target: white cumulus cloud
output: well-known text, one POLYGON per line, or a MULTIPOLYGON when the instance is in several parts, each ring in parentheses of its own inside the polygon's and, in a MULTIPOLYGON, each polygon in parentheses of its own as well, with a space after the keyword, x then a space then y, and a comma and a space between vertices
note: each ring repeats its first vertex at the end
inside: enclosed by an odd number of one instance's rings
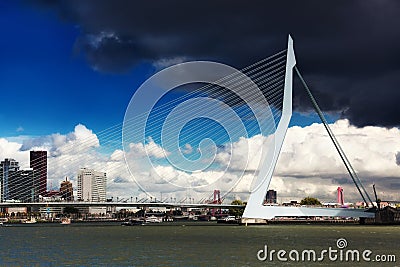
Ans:
MULTIPOLYGON (((49 152, 48 167, 49 182, 56 188, 66 175, 71 179, 76 189, 76 175, 79 168, 86 167, 106 172, 108 177, 107 188, 108 196, 131 197, 145 197, 145 192, 135 183, 136 179, 152 196, 181 199, 191 197, 197 200, 210 197, 214 189, 220 189, 223 196, 234 187, 228 198, 238 197, 246 200, 260 160, 260 147, 269 139, 260 135, 240 139, 234 143, 226 145, 217 151, 216 162, 221 168, 190 173, 178 170, 166 164, 157 163, 153 166, 143 161, 147 156, 162 160, 171 154, 150 138, 144 143, 130 144, 128 154, 118 147, 108 147, 104 153, 105 144, 100 144, 98 136, 85 126, 80 124, 69 134, 54 134, 42 137, 0 138, 0 158, 14 158, 19 161, 23 167, 29 167, 29 149, 44 149, 49 152), (133 163, 129 171, 125 163, 125 157, 133 163), (173 185, 186 185, 189 189, 173 185)), ((306 127, 292 127, 288 130, 270 187, 278 191, 278 199, 285 201, 302 198, 308 195, 318 197, 325 201, 335 201, 335 190, 339 185, 344 187, 346 201, 359 200, 360 198, 322 124, 313 124, 306 127)), ((399 153, 400 149, 400 130, 396 128, 367 127, 359 128, 352 126, 345 120, 340 120, 331 125, 332 129, 358 174, 368 190, 372 182, 377 184, 378 193, 382 199, 399 199, 400 179, 399 153)), ((185 145, 184 150, 191 150, 191 146, 185 145)))

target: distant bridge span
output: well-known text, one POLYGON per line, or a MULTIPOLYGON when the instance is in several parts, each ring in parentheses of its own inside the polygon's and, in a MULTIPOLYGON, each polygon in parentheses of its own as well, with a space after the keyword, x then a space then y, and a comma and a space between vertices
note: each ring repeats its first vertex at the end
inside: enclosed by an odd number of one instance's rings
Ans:
MULTIPOLYGON (((104 207, 108 206, 117 207, 153 207, 182 208, 237 208, 244 209, 246 205, 218 204, 196 203, 178 203, 156 202, 93 202, 76 201, 72 202, 31 202, 27 203, 21 202, 6 202, 0 203, 0 208, 19 207, 95 207, 104 207)), ((367 212, 363 209, 336 208, 308 207, 294 207, 272 206, 263 206, 269 210, 270 214, 274 214, 274 217, 285 216, 324 216, 331 217, 329 216, 348 217, 368 217, 372 218, 376 215, 372 212, 367 212)))
POLYGON ((0 203, 0 208, 17 207, 102 207, 106 206, 123 207, 168 207, 172 208, 176 207, 195 208, 245 208, 245 205, 220 204, 194 203, 176 203, 154 202, 88 202, 79 201, 75 202, 31 202, 27 203, 21 202, 6 202, 0 203))

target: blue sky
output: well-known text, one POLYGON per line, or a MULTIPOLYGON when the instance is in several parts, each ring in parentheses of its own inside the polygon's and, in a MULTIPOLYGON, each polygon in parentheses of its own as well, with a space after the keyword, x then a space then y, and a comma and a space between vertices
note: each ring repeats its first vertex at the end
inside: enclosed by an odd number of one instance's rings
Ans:
MULTIPOLYGON (((67 134, 72 132, 93 138, 87 129, 93 130, 102 143, 101 131, 123 122, 125 111, 132 96, 137 88, 157 71, 155 63, 181 62, 187 60, 211 60, 227 64, 240 69, 285 48, 288 34, 293 36, 298 66, 312 90, 322 109, 330 113, 329 122, 338 121, 334 128, 344 140, 344 148, 369 180, 381 177, 386 191, 398 188, 398 174, 400 151, 398 144, 399 108, 399 41, 400 22, 395 2, 388 3, 372 2, 367 6, 355 1, 350 4, 331 2, 309 1, 308 4, 292 2, 293 8, 289 11, 285 1, 254 1, 254 5, 244 5, 242 1, 232 1, 228 7, 221 2, 202 1, 200 5, 191 1, 159 1, 157 9, 148 1, 50 1, 0 1, 0 21, 2 37, 0 41, 0 139, 17 140, 34 136, 41 140, 57 140, 47 136, 56 133, 67 134), (268 16, 263 13, 266 9, 275 11, 268 16), (276 23, 286 16, 285 23, 276 23), (75 126, 79 124, 86 125, 86 129, 75 126), (388 30, 387 24, 395 25, 388 30), (384 157, 386 164, 380 163, 384 157)), ((328 138, 319 140, 323 127, 316 125, 300 129, 296 127, 289 128, 283 162, 278 173, 282 176, 293 175, 297 188, 302 178, 312 174, 319 175, 336 187, 347 172, 335 168, 341 163, 330 161, 336 153, 324 158, 328 146, 333 149, 328 138), (319 170, 321 156, 331 170, 319 170)), ((293 102, 295 110, 306 112, 293 114, 290 126, 305 126, 320 121, 301 86, 295 80, 293 102)), ((27 162, 28 156, 12 144, 6 144, 10 149, 1 151, 3 156, 27 162)), ((63 172, 48 174, 56 180, 68 175, 73 178, 87 153, 78 156, 70 155, 78 163, 67 174, 63 172)), ((323 182, 304 183, 304 192, 317 185, 315 192, 326 192, 323 182)), ((113 173, 110 169, 110 181, 121 178, 119 173, 113 173)), ((109 148, 101 146, 108 156, 119 145, 109 148)), ((98 168, 109 162, 99 161, 98 168)), ((55 151, 61 147, 53 144, 55 151)))
MULTIPOLYGON (((140 84, 154 73, 155 69, 151 64, 145 63, 138 64, 128 71, 116 73, 108 73, 95 70, 93 66, 89 65, 84 56, 74 47, 81 29, 73 23, 61 20, 52 11, 40 9, 26 4, 17 3, 2 3, 0 20, 3 37, 0 41, 1 60, 0 65, 0 86, 2 94, 2 102, 0 110, 0 136, 5 137, 20 135, 39 136, 58 132, 63 133, 70 132, 76 124, 81 123, 96 132, 122 122, 125 110, 133 93, 140 84)), ((295 114, 291 125, 306 125, 319 120, 315 115, 305 115, 295 114)))
POLYGON ((96 71, 86 63, 84 57, 73 51, 74 45, 79 30, 71 23, 61 22, 54 14, 28 6, 15 3, 4 3, 0 6, 1 12, 0 21, 4 38, 0 40, 1 59, 0 64, 0 86, 2 94, 2 102, 0 112, 0 136, 31 135, 46 135, 56 132, 65 133, 71 131, 76 124, 81 123, 94 130, 98 131, 121 122, 127 105, 136 87, 151 74, 151 66, 139 66, 130 72, 123 74, 106 74, 96 71))

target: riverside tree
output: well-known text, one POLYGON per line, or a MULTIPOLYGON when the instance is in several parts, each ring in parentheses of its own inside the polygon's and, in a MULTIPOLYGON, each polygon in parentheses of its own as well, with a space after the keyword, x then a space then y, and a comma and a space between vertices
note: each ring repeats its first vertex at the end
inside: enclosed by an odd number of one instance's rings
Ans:
MULTIPOLYGON (((229 208, 229 214, 236 217, 241 217, 244 211, 244 208, 240 207, 241 208, 237 207, 239 208, 234 207, 236 208, 229 208)), ((246 205, 246 203, 240 200, 233 200, 231 203, 231 205, 246 205)))
POLYGON ((316 198, 310 197, 305 197, 305 198, 301 200, 300 205, 307 205, 320 206, 322 205, 320 201, 316 198))

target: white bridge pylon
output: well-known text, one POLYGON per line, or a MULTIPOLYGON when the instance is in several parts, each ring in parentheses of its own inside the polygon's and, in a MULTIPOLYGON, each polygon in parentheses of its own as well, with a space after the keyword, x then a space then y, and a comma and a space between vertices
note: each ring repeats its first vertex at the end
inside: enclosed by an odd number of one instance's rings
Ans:
POLYGON ((281 149, 289 124, 292 114, 292 97, 293 69, 296 64, 296 62, 293 45, 293 40, 289 34, 288 41, 286 68, 283 103, 282 113, 281 118, 274 134, 275 136, 275 147, 271 162, 271 166, 267 167, 267 172, 260 171, 257 180, 263 182, 251 193, 242 217, 245 219, 271 219, 275 217, 290 216, 311 216, 344 217, 352 217, 356 218, 365 217, 373 217, 376 215, 371 212, 367 212, 363 209, 333 208, 294 207, 274 206, 268 206, 264 205, 265 195, 269 187, 281 149))

